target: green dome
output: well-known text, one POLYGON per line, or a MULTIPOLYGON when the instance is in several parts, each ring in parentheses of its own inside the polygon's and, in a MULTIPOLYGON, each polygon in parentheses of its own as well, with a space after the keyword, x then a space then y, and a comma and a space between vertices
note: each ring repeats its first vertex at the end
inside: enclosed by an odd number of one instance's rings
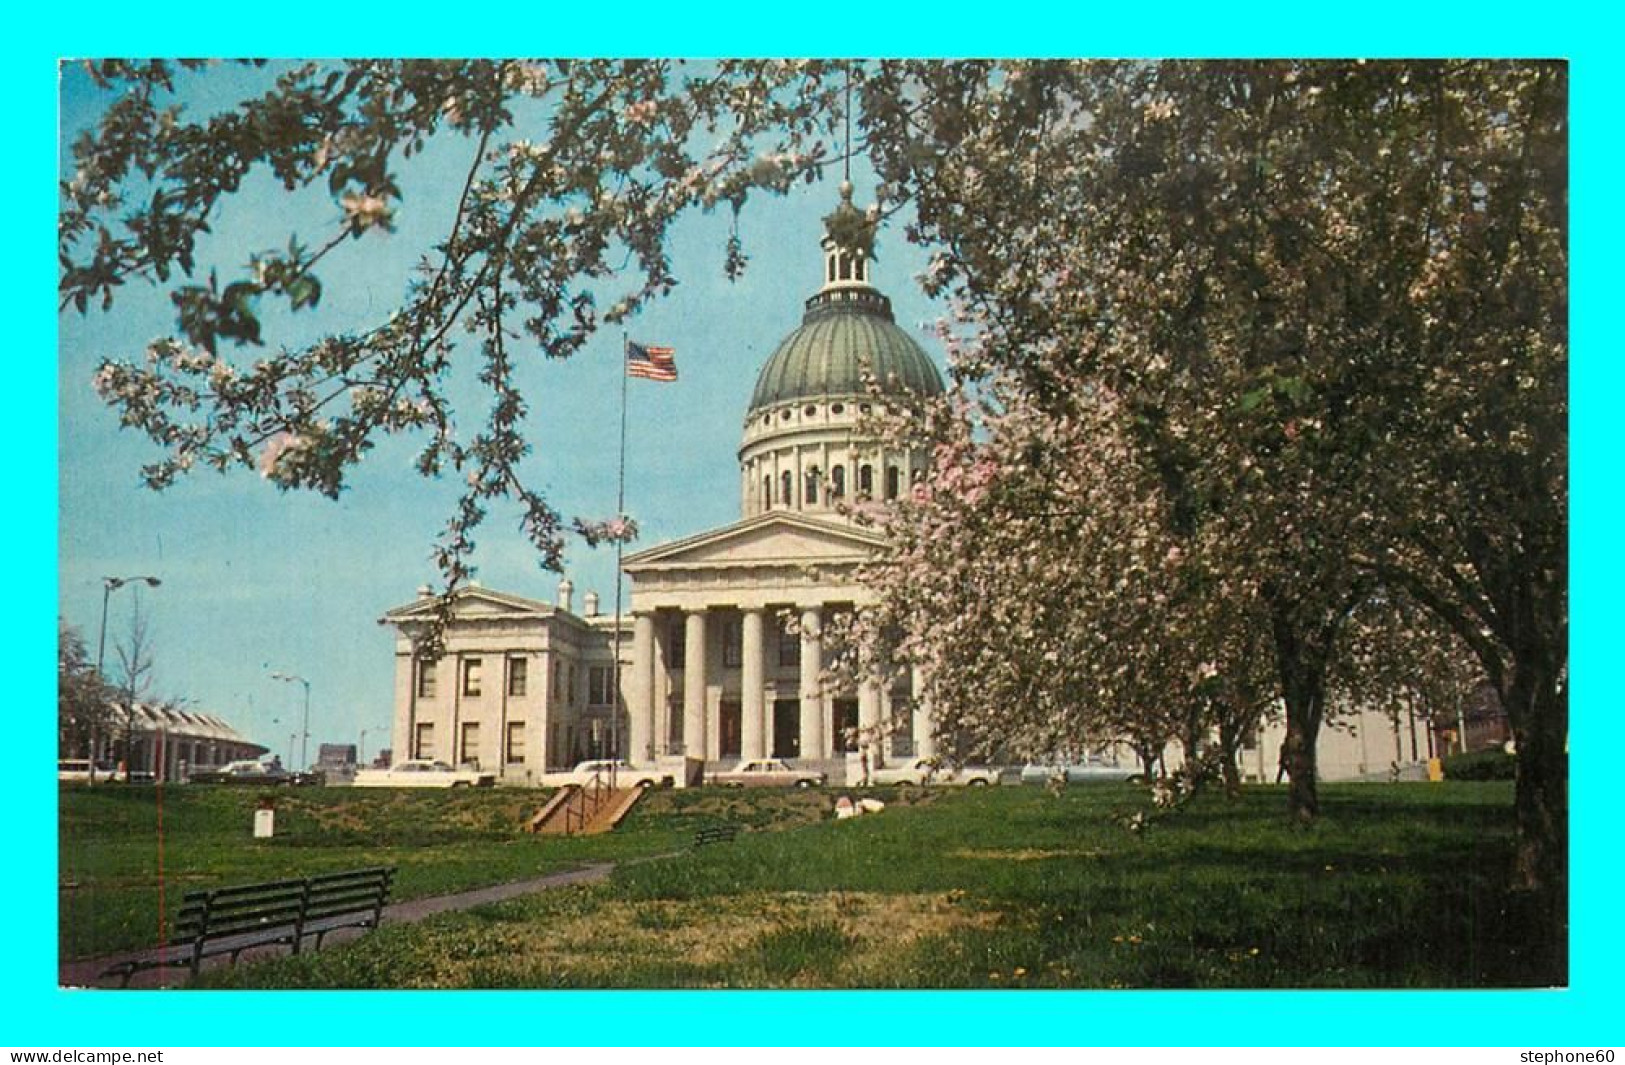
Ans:
POLYGON ((865 374, 873 374, 883 391, 933 395, 945 391, 941 375, 919 344, 894 323, 889 299, 871 287, 829 287, 807 300, 803 324, 783 340, 760 371, 750 405, 750 412, 785 402, 862 395, 865 374))

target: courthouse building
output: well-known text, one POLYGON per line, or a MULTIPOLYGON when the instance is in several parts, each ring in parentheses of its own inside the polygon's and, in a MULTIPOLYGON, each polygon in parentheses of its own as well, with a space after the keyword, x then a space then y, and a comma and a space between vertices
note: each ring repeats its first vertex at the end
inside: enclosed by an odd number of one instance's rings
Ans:
MULTIPOLYGON (((825 237, 823 286, 806 301, 802 324, 783 339, 758 372, 738 448, 741 520, 628 555, 622 567, 631 580, 630 611, 619 628, 591 593, 578 614, 568 579, 552 603, 471 585, 457 592, 439 661, 416 660, 410 636, 437 607, 428 589, 381 619, 397 628, 393 742, 400 755, 479 765, 511 783, 537 782, 543 772, 616 752, 635 764, 681 769, 685 756, 711 763, 775 756, 827 771, 838 782, 860 746, 873 764, 937 754, 928 709, 913 698, 919 676, 835 688, 821 682, 828 656, 823 631, 841 613, 862 610, 870 597, 855 575, 883 541, 844 515, 851 504, 895 500, 926 472, 927 457, 921 450, 885 448, 861 429, 873 403, 942 393, 942 376, 921 347, 894 322, 889 299, 870 283, 868 254, 825 237), (615 684, 615 655, 620 657, 620 699, 615 684)), ((1383 779, 1416 769, 1432 753, 1425 728, 1374 710, 1363 710, 1321 733, 1321 774, 1324 779, 1383 779)), ((1282 732, 1279 723, 1266 725, 1240 760, 1248 777, 1272 781, 1282 732)), ((855 222, 848 185, 832 222, 855 222)), ((1177 746, 1165 764, 1180 764, 1177 746)), ((831 234, 855 228, 832 223, 831 234)))
MULTIPOLYGON (((861 422, 887 398, 940 395, 943 379, 928 355, 894 320, 889 299, 870 283, 868 253, 825 236, 823 286, 806 301, 803 319, 760 368, 744 421, 739 452, 741 520, 626 556, 623 567, 631 582, 630 611, 619 632, 591 594, 578 615, 568 580, 552 604, 472 585, 458 591, 438 662, 415 659, 410 636, 436 607, 428 591, 381 619, 397 628, 394 746, 406 756, 476 763, 514 782, 535 781, 542 772, 610 752, 611 737, 631 763, 644 765, 697 757, 711 763, 774 755, 834 769, 861 743, 875 760, 935 754, 928 714, 912 698, 918 677, 832 689, 820 681, 826 664, 823 630, 839 613, 863 609, 868 597, 855 572, 883 543, 843 513, 848 505, 895 500, 926 472, 927 455, 919 449, 885 447, 862 432, 861 422), (616 651, 621 658, 619 703, 614 683, 616 651)), ((846 184, 833 223, 855 221, 846 184)), ((858 227, 831 224, 832 235, 858 227)))

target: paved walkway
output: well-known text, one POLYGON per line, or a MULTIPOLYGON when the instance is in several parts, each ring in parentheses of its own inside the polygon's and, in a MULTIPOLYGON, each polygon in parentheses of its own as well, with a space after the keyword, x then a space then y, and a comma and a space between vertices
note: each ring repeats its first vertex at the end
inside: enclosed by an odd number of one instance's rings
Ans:
MULTIPOLYGON (((608 878, 615 867, 615 863, 594 863, 581 868, 520 881, 501 884, 450 895, 430 897, 395 903, 384 908, 383 923, 408 923, 444 912, 467 909, 559 887, 600 882, 608 878)), ((98 958, 67 961, 59 963, 59 985, 65 988, 83 989, 120 986, 117 978, 101 979, 101 973, 114 964, 139 957, 152 957, 157 951, 130 952, 98 958)), ((189 973, 183 968, 146 969, 135 974, 128 986, 148 989, 185 987, 189 973)), ((244 950, 238 962, 243 963, 262 958, 287 955, 287 947, 270 946, 244 950)), ((361 936, 361 930, 341 929, 325 937, 324 947, 361 936)), ((203 960, 203 968, 230 964, 229 954, 203 960)))

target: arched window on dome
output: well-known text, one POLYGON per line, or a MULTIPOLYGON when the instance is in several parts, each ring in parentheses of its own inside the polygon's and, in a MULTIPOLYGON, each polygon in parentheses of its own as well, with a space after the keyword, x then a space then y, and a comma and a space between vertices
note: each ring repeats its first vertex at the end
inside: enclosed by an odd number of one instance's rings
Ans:
POLYGON ((770 508, 772 504, 772 479, 770 475, 763 476, 761 498, 761 508, 765 510, 770 508))
POLYGON ((818 487, 820 472, 817 466, 807 468, 804 479, 804 493, 803 497, 805 505, 816 505, 818 501, 818 487))
POLYGON ((831 469, 831 478, 830 495, 832 499, 842 499, 845 495, 845 465, 837 465, 831 469))
POLYGON ((894 465, 886 467, 885 478, 885 499, 894 501, 898 496, 900 489, 901 477, 899 468, 894 465))
POLYGON ((861 464, 858 469, 857 493, 861 496, 868 497, 873 495, 873 474, 872 467, 867 464, 861 464))
POLYGON ((794 483, 792 471, 785 470, 781 475, 781 502, 787 506, 792 506, 794 501, 794 483))

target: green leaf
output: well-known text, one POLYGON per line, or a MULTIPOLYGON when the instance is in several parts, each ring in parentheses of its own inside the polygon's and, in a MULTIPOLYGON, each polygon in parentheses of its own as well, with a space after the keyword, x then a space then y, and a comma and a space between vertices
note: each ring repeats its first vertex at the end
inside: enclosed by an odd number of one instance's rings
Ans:
POLYGON ((299 278, 289 285, 287 291, 290 301, 291 308, 296 311, 306 307, 314 308, 318 305, 321 297, 321 286, 319 281, 314 277, 307 275, 299 278))

